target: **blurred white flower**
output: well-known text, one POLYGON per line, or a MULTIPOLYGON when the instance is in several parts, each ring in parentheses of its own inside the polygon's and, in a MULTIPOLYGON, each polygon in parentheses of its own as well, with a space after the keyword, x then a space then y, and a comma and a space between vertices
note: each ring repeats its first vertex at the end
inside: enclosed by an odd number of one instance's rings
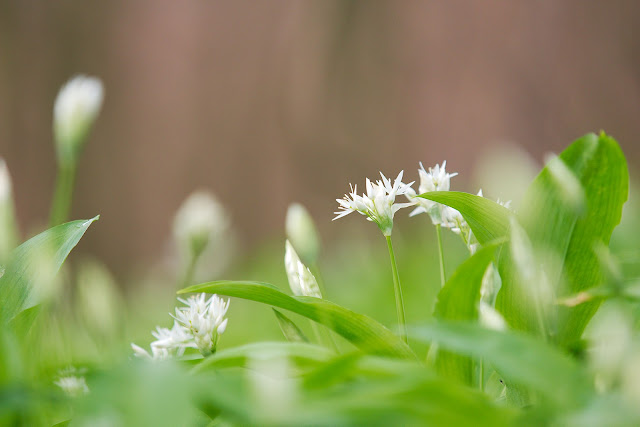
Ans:
POLYGON ((294 295, 299 296, 310 296, 320 298, 322 297, 317 281, 309 269, 301 261, 291 243, 287 239, 285 246, 285 266, 290 287, 294 295))
POLYGON ((74 161, 76 155, 101 108, 103 99, 103 85, 99 79, 82 75, 78 75, 69 80, 60 90, 54 103, 54 134, 57 146, 59 159, 63 161, 74 161))
MULTIPOLYGON (((479 244, 467 222, 459 211, 448 206, 443 206, 442 211, 442 220, 441 224, 443 227, 448 228, 453 232, 461 237, 471 254, 475 253, 479 246, 479 244)), ((482 189, 480 189, 477 195, 483 197, 482 189)))
POLYGON ((60 372, 58 378, 54 383, 56 385, 62 389, 66 394, 72 397, 77 397, 89 393, 89 389, 86 383, 84 376, 78 374, 77 370, 73 368, 68 368, 60 372))
POLYGON ((174 221, 174 234, 177 240, 180 244, 185 246, 191 251, 193 255, 200 255, 205 248, 215 239, 219 237, 228 227, 229 223, 228 217, 223 207, 211 193, 202 189, 191 194, 183 203, 176 214, 174 221))
POLYGON ((296 250, 302 260, 307 264, 312 265, 316 262, 320 246, 318 234, 313 220, 311 216, 308 212, 301 204, 294 203, 289 206, 287 213, 285 224, 286 234, 288 239, 296 250))
MULTIPOLYGON (((432 169, 431 166, 427 172, 420 161, 419 178, 420 176, 419 194, 436 191, 449 191, 451 178, 459 174, 456 173, 446 173, 446 160, 440 165, 436 164, 432 169)), ((442 224, 444 220, 443 210, 445 206, 436 202, 418 197, 415 191, 412 188, 407 194, 408 199, 417 203, 418 207, 411 212, 410 217, 422 213, 427 213, 431 218, 433 224, 442 224)))
POLYGON ((415 205, 415 200, 408 203, 395 203, 396 196, 401 195, 406 195, 411 189, 412 182, 408 184, 402 183, 403 170, 401 171, 392 185, 390 180, 380 173, 382 180, 378 180, 374 183, 367 178, 366 181, 366 187, 367 193, 360 196, 357 193, 357 186, 351 188, 351 192, 342 199, 336 199, 339 204, 339 211, 333 213, 337 215, 334 220, 345 216, 353 212, 358 212, 367 217, 368 220, 376 223, 385 236, 390 236, 392 231, 394 214, 400 209, 410 206, 415 205))
POLYGON ((203 293, 197 296, 191 296, 188 300, 180 299, 178 300, 187 306, 185 307, 176 308, 174 319, 184 327, 191 336, 197 347, 204 356, 210 355, 215 352, 219 335, 225 331, 228 319, 224 317, 228 309, 230 300, 225 301, 216 295, 212 295, 209 300, 205 300, 206 294, 203 293))
POLYGON ((11 177, 8 168, 4 159, 0 157, 0 264, 4 265, 8 260, 12 251, 18 243, 19 238, 18 233, 18 228, 16 222, 14 206, 12 196, 12 188, 11 177))

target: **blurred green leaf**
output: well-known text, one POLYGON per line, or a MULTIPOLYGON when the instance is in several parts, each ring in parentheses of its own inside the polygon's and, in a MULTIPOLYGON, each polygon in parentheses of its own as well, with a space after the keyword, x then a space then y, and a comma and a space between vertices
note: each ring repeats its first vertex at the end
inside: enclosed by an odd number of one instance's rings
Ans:
POLYGON ((281 330, 286 339, 291 342, 309 342, 308 338, 305 335, 302 331, 295 323, 282 313, 274 308, 273 307, 273 311, 275 315, 281 330))
MULTIPOLYGON (((518 216, 519 221, 529 238, 535 253, 543 257, 537 263, 543 266, 558 297, 563 298, 602 284, 604 277, 594 249, 597 245, 608 244, 612 231, 621 219, 622 207, 628 196, 628 172, 625 157, 614 139, 603 133, 599 135, 588 134, 574 142, 555 159, 549 162, 534 181, 526 194, 518 216)), ((503 286, 498 296, 496 305, 510 325, 517 329, 529 331, 536 330, 536 320, 526 290, 517 278, 509 251, 503 250, 500 265, 503 286)), ((597 309, 601 301, 595 299, 573 307, 559 307, 555 338, 560 344, 568 344, 579 339, 586 325, 597 309)))
POLYGON ((78 220, 59 225, 43 232, 28 240, 13 251, 4 274, 0 279, 0 319, 4 324, 22 311, 39 303, 48 290, 42 288, 48 286, 70 252, 76 245, 89 227, 99 216, 89 220, 78 220))
POLYGON ((293 297, 282 292, 272 285, 258 282, 226 281, 216 281, 193 286, 183 289, 178 293, 202 292, 246 299, 270 305, 291 311, 322 324, 331 329, 364 351, 372 353, 405 358, 412 358, 416 355, 398 336, 382 325, 369 317, 349 310, 326 300, 310 297, 299 296, 293 297))
POLYGON ((200 372, 204 370, 234 367, 246 367, 252 358, 269 359, 282 358, 286 358, 300 366, 314 365, 329 359, 334 353, 324 347, 313 344, 296 342, 258 342, 219 351, 203 360, 193 368, 193 372, 200 372))
POLYGON ((489 199, 468 193, 451 191, 437 191, 422 194, 418 196, 420 197, 431 200, 451 207, 459 211, 467 222, 478 240, 483 245, 494 240, 507 236, 509 225, 509 218, 513 215, 510 210, 489 199))
POLYGON ((513 385, 523 386, 538 393, 550 403, 563 407, 572 407, 586 401, 594 392, 587 374, 573 359, 539 339, 516 332, 503 332, 486 329, 476 324, 452 322, 438 322, 438 323, 410 328, 410 336, 427 342, 434 341, 443 347, 464 355, 481 358, 490 363, 503 377, 508 389, 513 385))
MULTIPOLYGON (((438 294, 434 314, 437 319, 452 321, 474 321, 478 319, 478 304, 480 300, 480 292, 482 285, 482 280, 487 268, 493 260, 497 244, 491 244, 480 249, 457 269, 438 294)), ((472 358, 441 350, 437 352, 436 363, 436 370, 447 377, 454 378, 468 385, 472 385, 474 376, 474 364, 472 358)))

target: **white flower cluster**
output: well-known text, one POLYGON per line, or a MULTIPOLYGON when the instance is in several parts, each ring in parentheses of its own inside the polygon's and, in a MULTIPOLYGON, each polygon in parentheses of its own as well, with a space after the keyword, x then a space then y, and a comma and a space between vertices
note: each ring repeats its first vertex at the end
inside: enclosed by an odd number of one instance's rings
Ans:
POLYGON ((59 372, 58 377, 54 384, 61 388, 69 397, 76 397, 87 394, 90 391, 86 383, 85 377, 79 371, 72 367, 63 370, 59 372))
POLYGON ((407 195, 411 190, 411 186, 413 182, 406 184, 402 183, 403 170, 401 171, 392 185, 390 180, 380 172, 382 180, 377 180, 375 183, 366 178, 366 193, 361 196, 357 194, 357 186, 351 188, 351 192, 342 199, 336 199, 339 204, 339 211, 335 212, 336 216, 334 220, 345 216, 353 212, 357 212, 366 216, 368 220, 376 223, 385 236, 390 236, 392 231, 394 214, 400 209, 416 204, 415 200, 408 203, 395 203, 396 196, 401 195, 407 195))
POLYGON ((289 240, 287 240, 285 246, 285 267, 287 274, 290 287, 294 295, 299 296, 310 296, 320 298, 322 298, 322 296, 316 279, 309 269, 303 264, 289 240))
MULTIPOLYGON (((400 172, 393 185, 381 172, 382 179, 373 183, 367 177, 366 184, 367 193, 361 196, 357 194, 357 187, 352 187, 351 192, 342 199, 337 199, 340 210, 336 212, 335 220, 356 211, 366 216, 368 220, 375 222, 386 236, 390 236, 392 231, 394 214, 401 208, 418 205, 409 215, 413 216, 423 213, 428 213, 434 225, 438 225, 449 229, 460 236, 472 255, 477 249, 479 244, 466 220, 458 210, 427 199, 421 198, 412 187, 413 182, 406 184, 402 183, 403 172, 400 172), (410 203, 395 203, 396 195, 405 195, 410 203)), ((437 164, 433 167, 425 169, 422 162, 418 171, 420 179, 419 194, 436 191, 449 191, 451 178, 455 177, 459 173, 447 173, 446 168, 446 160, 441 165, 437 164)), ((505 207, 510 208, 510 201, 503 203, 498 199, 498 203, 505 207)), ((481 189, 477 195, 483 197, 481 189)))
POLYGON ((132 348, 136 356, 152 360, 162 360, 183 355, 186 348, 197 348, 205 357, 215 352, 219 336, 225 331, 228 322, 225 316, 229 306, 229 300, 225 301, 216 295, 206 300, 206 294, 202 293, 197 296, 193 296, 186 300, 178 298, 186 306, 176 308, 174 318, 174 324, 171 329, 159 327, 152 334, 157 340, 151 343, 151 353, 132 343, 132 348))

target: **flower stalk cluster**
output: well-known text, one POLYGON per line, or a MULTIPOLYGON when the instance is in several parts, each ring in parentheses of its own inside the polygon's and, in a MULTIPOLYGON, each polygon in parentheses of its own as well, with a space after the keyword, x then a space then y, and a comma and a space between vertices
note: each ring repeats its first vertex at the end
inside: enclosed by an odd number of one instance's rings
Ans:
POLYGON ((227 321, 225 316, 229 306, 229 300, 225 301, 216 295, 212 295, 207 301, 205 293, 185 299, 178 298, 185 306, 176 308, 175 315, 171 315, 174 319, 174 323, 171 329, 159 327, 151 334, 157 339, 151 343, 151 353, 132 343, 132 348, 136 356, 152 360, 162 360, 182 356, 187 348, 197 349, 205 357, 215 353, 219 337, 226 331, 227 321))

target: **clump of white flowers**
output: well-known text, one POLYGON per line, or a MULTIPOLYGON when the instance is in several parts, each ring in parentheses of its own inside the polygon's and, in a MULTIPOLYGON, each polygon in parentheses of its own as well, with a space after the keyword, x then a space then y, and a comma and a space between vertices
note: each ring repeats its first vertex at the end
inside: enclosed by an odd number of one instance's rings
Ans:
MULTIPOLYGON (((446 173, 446 160, 441 165, 437 164, 433 167, 429 167, 428 172, 420 161, 420 169, 418 170, 420 179, 419 192, 421 194, 428 192, 439 191, 449 191, 451 178, 459 174, 455 173, 446 173)), ((443 224, 447 219, 445 213, 446 206, 430 200, 418 197, 415 191, 412 188, 407 194, 408 199, 418 204, 418 207, 411 212, 410 217, 422 213, 427 213, 430 217, 434 225, 443 224)))
POLYGON ((69 80, 60 90, 54 103, 54 135, 59 159, 62 163, 75 162, 76 157, 90 129, 102 106, 104 92, 102 83, 99 79, 82 75, 78 75, 69 80))
POLYGON ((204 249, 223 233, 229 227, 229 222, 227 214, 224 208, 210 192, 202 190, 198 190, 191 194, 183 203, 176 214, 173 228, 175 237, 179 244, 191 252, 192 256, 198 257, 204 249))
POLYGON ((74 368, 69 368, 59 372, 58 377, 54 384, 61 388, 69 397, 77 397, 83 395, 88 394, 90 390, 87 385, 85 378, 79 371, 74 368))
POLYGON ((310 296, 320 298, 322 298, 322 296, 316 279, 309 269, 301 261, 291 243, 287 239, 285 246, 285 267, 287 274, 290 287, 294 295, 299 296, 310 296))
POLYGON ((225 301, 216 295, 212 295, 207 301, 205 293, 185 299, 177 299, 186 306, 176 308, 174 317, 175 321, 171 329, 159 327, 152 334, 157 340, 151 343, 151 353, 132 343, 132 348, 136 356, 152 360, 162 360, 183 355, 186 348, 194 348, 199 350, 204 357, 213 354, 216 350, 219 337, 225 330, 228 322, 225 316, 229 306, 229 300, 225 301))
POLYGON ((413 182, 406 184, 402 183, 403 171, 401 171, 393 183, 380 172, 382 180, 377 180, 375 183, 366 178, 366 193, 361 196, 357 194, 357 186, 351 188, 351 192, 342 199, 336 199, 340 206, 336 214, 335 220, 345 216, 353 212, 357 212, 367 217, 367 220, 371 221, 377 224, 384 236, 390 236, 392 232, 394 215, 399 209, 415 205, 415 200, 408 203, 395 203, 396 196, 409 194, 413 182))
POLYGON ((229 320, 224 317, 228 309, 230 300, 225 301, 216 295, 212 295, 209 300, 205 300, 206 294, 203 293, 197 296, 192 296, 186 300, 180 299, 178 300, 187 306, 176 308, 174 319, 188 331, 196 346, 203 355, 207 356, 215 352, 219 336, 226 330, 227 322, 229 320))

